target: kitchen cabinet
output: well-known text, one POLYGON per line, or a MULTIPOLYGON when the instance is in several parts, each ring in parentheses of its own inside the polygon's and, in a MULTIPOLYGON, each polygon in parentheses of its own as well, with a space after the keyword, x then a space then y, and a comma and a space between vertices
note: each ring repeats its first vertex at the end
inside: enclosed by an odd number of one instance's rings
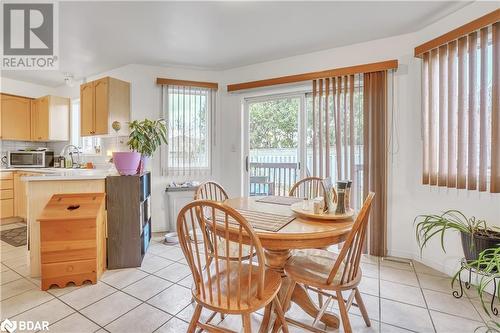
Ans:
POLYGON ((31 108, 32 98, 4 94, 0 94, 0 138, 3 140, 14 140, 27 141, 31 140, 31 108))
POLYGON ((14 216, 14 195, 13 172, 2 172, 0 182, 0 218, 8 218, 14 216))
POLYGON ((69 114, 70 102, 69 98, 48 95, 34 100, 32 104, 31 119, 31 137, 32 141, 69 141, 69 114))
POLYGON ((20 179, 25 176, 35 175, 31 173, 26 172, 16 171, 13 176, 14 198, 14 216, 20 217, 26 220, 27 218, 27 202, 26 183, 20 179))
POLYGON ((81 136, 107 135, 116 134, 112 128, 113 122, 118 121, 121 125, 120 135, 128 135, 127 124, 130 120, 130 83, 109 77, 106 77, 80 85, 80 114, 81 136))

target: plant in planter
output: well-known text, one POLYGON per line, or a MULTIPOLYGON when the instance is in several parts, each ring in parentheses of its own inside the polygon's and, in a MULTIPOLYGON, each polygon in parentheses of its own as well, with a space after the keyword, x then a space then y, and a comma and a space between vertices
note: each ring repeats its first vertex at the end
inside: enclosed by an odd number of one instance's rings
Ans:
POLYGON ((113 161, 120 175, 134 175, 143 172, 147 157, 150 157, 162 143, 167 143, 166 132, 167 132, 165 122, 163 119, 153 120, 145 119, 141 121, 136 120, 129 123, 130 134, 127 144, 129 147, 130 151, 126 152, 113 152, 113 161))
POLYGON ((130 134, 129 135, 129 139, 127 143, 129 145, 130 149, 141 154, 139 165, 137 171, 141 174, 144 170, 147 159, 152 156, 162 143, 167 144, 167 131, 165 122, 163 119, 153 120, 145 119, 141 121, 136 120, 129 123, 130 134))
MULTIPOLYGON (((494 248, 490 248, 483 251, 479 254, 477 259, 469 262, 460 268, 458 272, 452 277, 452 286, 457 280, 462 272, 462 271, 471 269, 479 272, 481 277, 478 284, 477 289, 483 308, 487 314, 491 317, 490 313, 486 304, 487 301, 484 299, 484 295, 487 289, 493 284, 493 288, 497 287, 495 280, 500 279, 500 241, 494 248)), ((492 320, 486 324, 487 332, 500 332, 500 323, 492 320)), ((498 299, 500 299, 500 286, 497 289, 493 291, 498 299)), ((498 315, 498 310, 494 309, 494 316, 498 315)))
POLYGON ((461 212, 457 210, 449 210, 440 215, 433 214, 425 215, 420 215, 415 218, 416 228, 416 238, 419 246, 422 251, 430 239, 437 235, 440 235, 441 245, 444 252, 446 252, 444 244, 444 235, 448 229, 460 232, 461 236, 462 246, 465 258, 468 262, 478 259, 479 253, 486 249, 496 247, 496 244, 500 243, 500 232, 495 231, 488 227, 486 221, 478 219, 474 217, 468 218, 461 212))

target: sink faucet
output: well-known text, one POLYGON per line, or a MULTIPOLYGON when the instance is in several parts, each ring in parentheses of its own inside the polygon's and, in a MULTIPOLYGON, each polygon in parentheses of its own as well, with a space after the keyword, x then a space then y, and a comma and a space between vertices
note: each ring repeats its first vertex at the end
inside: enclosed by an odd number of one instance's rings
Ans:
POLYGON ((73 155, 74 152, 76 152, 77 156, 77 162, 78 167, 80 167, 81 161, 81 157, 79 148, 74 145, 70 144, 64 146, 60 154, 60 156, 66 156, 66 152, 69 152, 69 157, 70 155, 73 164, 74 164, 73 155))

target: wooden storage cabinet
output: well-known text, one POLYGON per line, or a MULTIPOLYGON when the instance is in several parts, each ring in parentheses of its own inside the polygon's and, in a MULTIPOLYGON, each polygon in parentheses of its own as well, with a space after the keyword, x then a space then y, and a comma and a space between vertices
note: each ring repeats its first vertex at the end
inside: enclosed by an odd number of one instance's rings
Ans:
POLYGON ((70 102, 69 98, 54 96, 44 96, 33 101, 31 115, 31 137, 32 141, 69 141, 69 122, 70 102))
POLYGON ((42 290, 48 290, 52 284, 64 288, 69 281, 79 285, 88 280, 95 284, 106 267, 106 216, 104 208, 105 198, 105 193, 82 193, 78 194, 57 194, 52 196, 39 218, 40 226, 41 258, 42 290))
POLYGON ((130 267, 139 267, 151 240, 151 209, 150 204, 151 190, 151 174, 148 172, 141 175, 129 176, 110 176, 106 178, 108 234, 107 246, 108 256, 108 268, 112 269, 130 267))
POLYGON ((5 94, 0 94, 0 138, 3 140, 14 140, 27 141, 31 140, 31 107, 32 99, 27 97, 16 96, 5 94))
POLYGON ((0 218, 8 218, 14 216, 14 180, 13 182, 14 172, 2 172, 0 182, 0 195, 1 193, 0 202, 0 218))
POLYGON ((130 83, 109 77, 100 79, 80 85, 80 112, 81 136, 103 135, 114 134, 112 127, 112 123, 116 121, 120 122, 122 127, 120 131, 120 135, 128 135, 127 122, 130 121, 130 83))

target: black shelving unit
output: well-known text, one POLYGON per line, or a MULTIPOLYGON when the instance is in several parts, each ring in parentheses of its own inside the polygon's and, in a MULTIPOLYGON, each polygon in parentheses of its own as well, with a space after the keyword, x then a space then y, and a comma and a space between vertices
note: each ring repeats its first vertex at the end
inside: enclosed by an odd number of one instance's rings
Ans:
POLYGON ((151 239, 151 174, 147 172, 140 175, 128 176, 110 176, 106 178, 108 238, 107 243, 107 265, 108 269, 113 269, 131 267, 139 267, 150 243, 151 239))

